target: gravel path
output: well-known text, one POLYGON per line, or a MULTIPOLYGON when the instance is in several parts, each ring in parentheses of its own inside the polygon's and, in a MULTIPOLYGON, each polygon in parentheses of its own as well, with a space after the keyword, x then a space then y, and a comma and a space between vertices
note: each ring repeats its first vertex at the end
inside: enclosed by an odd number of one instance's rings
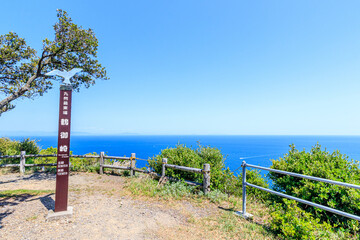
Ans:
MULTIPOLYGON (((150 200, 134 199, 122 189, 125 177, 80 173, 73 173, 70 177, 69 205, 74 207, 74 213, 72 217, 49 221, 45 218, 49 210, 54 208, 54 193, 32 196, 24 194, 9 198, 0 198, 0 239, 160 239, 156 233, 159 228, 177 228, 187 224, 188 211, 197 216, 207 215, 210 210, 198 208, 187 202, 180 203, 180 207, 171 207, 167 204, 150 200)), ((55 190, 55 174, 38 173, 22 177, 16 174, 0 175, 0 191, 20 189, 43 190, 55 190)))

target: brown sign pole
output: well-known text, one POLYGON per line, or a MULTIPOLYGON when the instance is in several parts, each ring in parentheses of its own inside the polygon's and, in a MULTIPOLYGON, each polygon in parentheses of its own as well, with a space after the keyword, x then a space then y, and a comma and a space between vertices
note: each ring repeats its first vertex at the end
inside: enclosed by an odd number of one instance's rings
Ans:
POLYGON ((58 138, 57 161, 56 181, 55 204, 55 212, 60 212, 68 210, 68 192, 69 170, 69 164, 70 142, 70 134, 71 112, 72 89, 72 85, 60 85, 60 98, 59 119, 58 138))

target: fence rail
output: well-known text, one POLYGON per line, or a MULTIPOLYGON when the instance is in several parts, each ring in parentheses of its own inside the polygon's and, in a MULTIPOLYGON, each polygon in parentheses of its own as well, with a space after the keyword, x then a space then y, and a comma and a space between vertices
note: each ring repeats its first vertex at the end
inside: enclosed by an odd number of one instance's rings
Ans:
POLYGON ((279 192, 269 189, 265 188, 246 182, 246 167, 256 168, 259 169, 277 173, 306 179, 323 182, 336 185, 357 189, 360 189, 360 186, 352 184, 316 177, 290 172, 274 169, 264 167, 250 164, 247 164, 244 160, 242 164, 243 172, 242 178, 243 186, 243 203, 242 210, 239 214, 244 217, 247 218, 252 215, 246 212, 246 188, 247 186, 255 188, 264 191, 286 198, 293 200, 315 207, 337 214, 346 217, 360 221, 360 216, 358 216, 342 211, 332 208, 319 204, 309 201, 295 197, 279 192))
MULTIPOLYGON (((100 169, 99 173, 103 175, 105 167, 106 168, 124 170, 130 170, 130 176, 134 176, 135 172, 139 172, 151 175, 158 178, 166 178, 173 181, 178 181, 180 180, 166 175, 166 168, 176 169, 177 170, 203 174, 203 183, 199 183, 186 180, 184 182, 190 185, 197 186, 202 186, 205 194, 210 190, 210 165, 205 163, 203 169, 181 166, 171 164, 167 164, 167 159, 165 158, 162 159, 162 173, 161 175, 151 171, 138 168, 136 168, 136 154, 132 152, 131 157, 105 156, 104 152, 101 152, 100 155, 70 155, 69 158, 99 158, 99 163, 100 169), (104 159, 112 159, 117 160, 130 161, 130 166, 122 166, 107 164, 105 163, 104 159)), ((20 158, 19 164, 1 164, 0 168, 9 167, 19 167, 21 175, 25 173, 25 167, 48 166, 55 166, 58 164, 54 163, 30 164, 26 164, 26 157, 57 157, 57 154, 40 155, 38 154, 30 154, 26 155, 25 151, 22 151, 20 155, 4 156, 0 156, 0 159, 15 158, 20 158)))
POLYGON ((165 167, 175 169, 189 172, 198 173, 202 173, 203 171, 203 169, 194 168, 181 166, 168 164, 165 164, 165 167))

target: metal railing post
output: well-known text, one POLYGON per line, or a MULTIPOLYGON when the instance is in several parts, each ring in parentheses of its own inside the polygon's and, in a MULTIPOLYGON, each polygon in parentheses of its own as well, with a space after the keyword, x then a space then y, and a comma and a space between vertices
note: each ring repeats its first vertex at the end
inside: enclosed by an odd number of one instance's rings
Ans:
POLYGON ((243 191, 242 196, 243 200, 242 207, 242 213, 245 218, 246 214, 246 163, 244 160, 242 163, 242 189, 243 191))
POLYGON ((247 165, 245 161, 243 161, 241 167, 242 165, 242 201, 242 211, 238 211, 234 213, 246 219, 254 217, 253 216, 253 215, 246 212, 246 186, 248 185, 246 181, 246 167, 247 165))

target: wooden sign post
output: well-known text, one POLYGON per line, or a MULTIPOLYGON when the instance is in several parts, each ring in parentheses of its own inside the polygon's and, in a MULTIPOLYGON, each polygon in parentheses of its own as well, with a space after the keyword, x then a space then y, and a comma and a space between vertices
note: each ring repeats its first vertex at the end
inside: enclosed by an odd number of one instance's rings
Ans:
POLYGON ((60 87, 59 121, 58 136, 57 163, 56 180, 55 203, 55 210, 48 213, 47 219, 53 218, 61 216, 72 215, 72 207, 68 206, 68 192, 69 172, 70 162, 69 164, 70 144, 70 133, 71 113, 72 91, 72 85, 69 79, 77 73, 83 70, 79 68, 75 68, 69 71, 62 71, 55 69, 49 72, 44 75, 51 76, 59 76, 64 78, 63 83, 60 87))
POLYGON ((60 98, 58 138, 57 164, 56 179, 55 205, 55 212, 67 211, 68 197, 69 164, 70 142, 70 131, 71 115, 72 85, 60 85, 60 98))
POLYGON ((47 219, 57 218, 58 217, 72 215, 72 207, 68 206, 68 191, 69 173, 69 169, 70 137, 71 113, 72 87, 71 85, 60 85, 59 121, 58 134, 57 164, 56 179, 55 204, 55 211, 50 210, 47 219))

